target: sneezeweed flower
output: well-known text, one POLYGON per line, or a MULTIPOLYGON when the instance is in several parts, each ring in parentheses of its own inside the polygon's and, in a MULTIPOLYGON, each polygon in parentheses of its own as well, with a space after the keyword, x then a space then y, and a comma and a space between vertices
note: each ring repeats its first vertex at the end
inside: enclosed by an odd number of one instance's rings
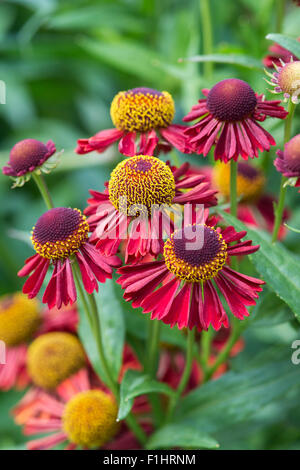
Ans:
POLYGON ((102 192, 91 191, 92 198, 88 200, 89 205, 84 214, 89 216, 88 221, 93 232, 90 240, 96 244, 96 248, 108 256, 115 255, 122 241, 126 240, 125 257, 126 262, 137 260, 147 255, 156 256, 160 253, 163 243, 163 237, 165 233, 169 236, 174 226, 169 212, 172 204, 182 209, 184 204, 192 203, 197 204, 204 204, 207 208, 216 204, 215 192, 211 189, 209 184, 202 175, 187 176, 188 163, 179 168, 171 167, 158 158, 151 156, 140 155, 126 159, 119 163, 112 173, 106 190, 102 192))
MULTIPOLYGON (((240 201, 237 213, 238 218, 248 226, 257 227, 268 231, 272 234, 274 226, 274 204, 276 200, 273 196, 264 192, 265 184, 265 178, 263 172, 257 167, 255 167, 247 162, 238 162, 237 171, 237 195, 240 201)), ((230 198, 230 169, 228 165, 220 162, 210 169, 210 176, 212 180, 212 186, 219 191, 219 195, 227 202, 230 198)), ((289 218, 289 212, 285 210, 282 224, 280 228, 279 237, 281 239, 286 235, 286 229, 283 224, 289 218)), ((208 169, 206 173, 208 176, 208 169)))
POLYGON ((119 141, 119 152, 127 156, 133 156, 139 154, 146 154, 153 155, 154 150, 158 153, 162 150, 167 152, 176 147, 179 151, 187 153, 189 149, 186 143, 186 139, 183 133, 184 126, 172 124, 175 112, 175 106, 172 96, 166 91, 160 92, 156 90, 148 88, 135 88, 130 90, 119 92, 114 98, 111 105, 111 117, 115 128, 101 131, 94 136, 88 139, 79 139, 76 151, 79 154, 85 154, 94 151, 101 153, 114 143, 119 141))
POLYGON ((72 269, 72 263, 77 262, 79 266, 82 280, 85 290, 91 294, 94 290, 98 291, 98 282, 104 282, 108 278, 112 277, 113 268, 120 265, 119 259, 115 257, 103 257, 88 240, 89 226, 84 215, 77 209, 60 207, 48 210, 38 220, 32 231, 32 241, 36 254, 26 260, 25 265, 19 272, 19 277, 30 275, 23 287, 23 293, 28 294, 29 298, 34 298, 40 290, 50 265, 54 267, 52 275, 43 295, 43 302, 51 308, 55 306, 59 309, 64 305, 71 304, 76 301, 77 296, 72 269))
POLYGON ((285 145, 283 151, 279 150, 277 152, 277 157, 274 162, 275 168, 287 178, 289 178, 289 184, 296 186, 300 186, 300 134, 299 134, 295 136, 289 141, 285 145))
POLYGON ((42 335, 37 338, 30 344, 27 355, 27 367, 29 375, 35 385, 45 389, 53 389, 66 379, 85 366, 85 354, 82 345, 77 337, 67 332, 51 332, 42 335))
POLYGON ((152 312, 151 319, 156 319, 172 326, 176 325, 181 329, 186 327, 191 329, 195 326, 200 330, 207 330, 210 324, 216 330, 220 329, 222 325, 227 328, 229 324, 227 315, 219 297, 216 287, 224 297, 232 313, 241 320, 249 315, 246 306, 255 305, 255 300, 262 289, 260 285, 265 283, 261 280, 247 276, 231 269, 228 264, 232 256, 252 254, 258 250, 260 246, 253 246, 251 241, 241 241, 247 232, 236 232, 232 226, 224 229, 215 226, 216 220, 206 218, 205 223, 187 226, 174 232, 164 245, 163 260, 132 266, 124 266, 117 271, 122 275, 117 281, 125 291, 124 296, 125 300, 132 302, 133 307, 142 307, 144 313, 152 312), (162 283, 162 287, 156 288, 162 283))
POLYGON ((0 390, 8 390, 14 388, 21 389, 26 387, 31 381, 27 370, 26 361, 29 342, 43 333, 58 330, 75 332, 78 321, 77 311, 73 308, 60 310, 59 315, 54 311, 41 311, 39 302, 35 299, 30 300, 23 294, 19 292, 0 298, 0 340, 4 341, 6 347, 5 356, 5 364, 0 365, 0 390))
POLYGON ((258 157, 258 151, 269 150, 271 145, 275 145, 275 139, 258 123, 265 120, 268 116, 282 119, 287 116, 287 112, 279 105, 280 101, 265 101, 263 95, 256 94, 247 82, 237 79, 227 79, 218 83, 210 90, 201 90, 206 97, 199 100, 199 104, 192 107, 191 112, 182 119, 186 122, 201 119, 183 132, 188 136, 188 141, 194 152, 206 156, 215 144, 214 156, 215 160, 220 160, 226 163, 232 159, 236 161, 240 155, 244 159, 258 157))
POLYGON ((38 435, 42 433, 51 433, 47 436, 30 441, 27 445, 30 450, 43 450, 50 449, 62 443, 67 443, 66 449, 84 448, 89 449, 103 447, 115 437, 121 427, 117 421, 118 408, 114 398, 109 392, 99 388, 92 388, 86 369, 82 369, 78 373, 67 379, 57 387, 55 394, 33 389, 24 397, 14 410, 13 413, 18 424, 24 424, 24 435, 38 435))
POLYGON ((276 72, 271 73, 266 71, 266 73, 271 79, 266 81, 275 88, 269 91, 272 93, 277 94, 283 93, 284 101, 291 99, 292 103, 297 104, 299 103, 300 87, 300 60, 292 61, 285 63, 282 60, 280 66, 275 65, 276 72))
POLYGON ((55 145, 50 139, 46 144, 34 139, 25 139, 15 144, 10 153, 9 160, 2 170, 4 175, 10 176, 14 182, 13 187, 22 186, 30 179, 33 173, 41 174, 42 173, 50 173, 59 163, 60 152, 54 156, 56 150, 55 145))

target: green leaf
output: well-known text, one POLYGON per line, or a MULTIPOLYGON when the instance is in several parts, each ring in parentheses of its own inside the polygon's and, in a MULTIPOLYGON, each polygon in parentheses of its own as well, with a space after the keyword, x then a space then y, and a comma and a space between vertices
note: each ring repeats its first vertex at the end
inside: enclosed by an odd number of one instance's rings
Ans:
POLYGON ((217 441, 209 435, 200 431, 195 425, 170 424, 160 429, 151 436, 147 444, 147 449, 157 449, 161 448, 165 449, 179 447, 189 449, 215 449, 219 447, 219 445, 217 441))
POLYGON ((131 409, 133 405, 133 399, 138 396, 149 393, 162 393, 170 396, 174 394, 174 390, 165 384, 152 379, 147 375, 139 371, 133 370, 128 370, 125 374, 121 384, 120 393, 120 402, 118 416, 119 420, 126 418, 131 409))
POLYGON ((146 47, 129 40, 125 40, 123 37, 118 40, 109 41, 105 42, 100 40, 96 41, 88 38, 80 38, 79 45, 85 50, 96 57, 100 58, 104 62, 122 71, 141 79, 158 83, 162 83, 167 78, 184 79, 185 75, 179 66, 167 64, 165 59, 150 49, 146 47))
POLYGON ((297 57, 300 58, 300 43, 298 40, 285 35, 272 33, 266 36, 266 39, 270 40, 275 42, 292 53, 297 57))
POLYGON ((197 55, 192 57, 181 59, 181 61, 196 62, 207 62, 224 63, 241 66, 252 69, 257 69, 262 70, 262 63, 256 58, 244 55, 236 54, 211 54, 209 55, 197 55))
POLYGON ((300 288, 299 263, 295 257, 280 243, 272 244, 269 235, 263 232, 246 227, 243 223, 231 215, 220 210, 219 212, 227 223, 234 226, 238 231, 247 230, 247 238, 253 239, 253 244, 260 244, 259 252, 250 256, 251 261, 263 279, 267 284, 291 309, 300 322, 300 288))
POLYGON ((110 369, 115 380, 117 380, 122 362, 123 350, 125 338, 125 328, 122 305, 115 293, 115 281, 108 279, 104 284, 100 284, 99 291, 95 297, 98 308, 99 318, 101 324, 102 340, 107 361, 110 369))
MULTIPOLYGON (((99 318, 101 325, 102 340, 107 362, 115 380, 118 379, 120 369, 122 361, 123 349, 125 337, 125 328, 123 316, 122 307, 115 294, 115 285, 113 280, 107 280, 105 284, 101 284, 99 288, 99 292, 95 297, 98 308, 99 318)), ((107 379, 100 361, 96 342, 80 300, 79 298, 79 305, 80 319, 78 331, 81 340, 91 362, 96 371, 105 383, 107 379)))
POLYGON ((242 422, 247 425, 253 421, 257 413, 261 411, 271 403, 282 403, 282 406, 288 406, 288 400, 282 400, 285 396, 289 392, 295 387, 295 392, 300 391, 300 376, 298 367, 291 363, 291 353, 288 349, 286 356, 282 355, 280 360, 271 359, 262 366, 252 367, 248 370, 240 372, 230 371, 217 380, 205 384, 191 392, 183 398, 176 411, 172 424, 195 427, 203 433, 213 434, 222 430, 230 430, 234 424, 242 422))

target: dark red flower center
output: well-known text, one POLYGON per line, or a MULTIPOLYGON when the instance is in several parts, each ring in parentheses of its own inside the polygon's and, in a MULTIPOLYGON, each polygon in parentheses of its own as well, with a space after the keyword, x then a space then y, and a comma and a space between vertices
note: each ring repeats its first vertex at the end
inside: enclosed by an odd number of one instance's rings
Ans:
POLYGON ((176 257, 188 263, 192 266, 202 266, 211 261, 217 254, 220 251, 221 245, 218 234, 212 229, 206 226, 194 225, 182 229, 177 232, 177 238, 174 237, 174 250, 176 257))
POLYGON ((299 134, 294 137, 285 145, 284 154, 284 158, 289 169, 299 172, 300 170, 300 134, 299 134))
POLYGON ((164 248, 164 257, 167 268, 180 279, 190 282, 198 282, 207 280, 215 277, 226 261, 227 255, 227 246, 220 233, 214 229, 206 225, 194 225, 175 231, 165 243, 164 248))
POLYGON ((240 121, 251 115, 254 111, 257 103, 257 99, 255 93, 248 83, 238 79, 226 79, 216 84, 209 92, 207 98, 207 108, 213 116, 222 121, 231 122, 240 121))
POLYGON ((43 158, 48 153, 48 149, 46 145, 39 141, 34 139, 26 139, 15 144, 10 153, 10 158, 9 162, 14 171, 17 173, 21 171, 30 171, 34 167, 38 166, 40 162, 43 158))
POLYGON ((77 209, 59 207, 50 209, 39 218, 32 232, 32 240, 35 250, 42 256, 48 258, 65 258, 76 252, 88 236, 89 227, 86 221, 86 217, 77 209))
POLYGON ((155 96, 156 97, 163 96, 163 93, 157 90, 146 87, 138 87, 127 91, 126 94, 126 95, 131 94, 135 95, 139 94, 155 96))
POLYGON ((261 171, 257 168, 244 162, 239 162, 238 165, 238 174, 248 179, 253 180, 261 176, 261 171))

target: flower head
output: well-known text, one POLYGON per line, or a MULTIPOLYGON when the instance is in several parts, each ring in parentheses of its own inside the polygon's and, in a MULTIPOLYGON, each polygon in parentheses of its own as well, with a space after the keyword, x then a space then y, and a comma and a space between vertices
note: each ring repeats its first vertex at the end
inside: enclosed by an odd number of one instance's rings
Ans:
POLYGON ((28 449, 33 450, 43 450, 52 448, 63 442, 68 442, 67 449, 74 449, 79 447, 88 448, 102 447, 114 438, 121 426, 116 422, 118 409, 115 400, 110 393, 99 387, 93 388, 86 369, 81 370, 60 384, 57 388, 55 394, 31 388, 14 410, 13 413, 18 424, 25 424, 24 433, 30 435, 45 433, 51 433, 45 437, 38 438, 28 443, 28 449))
POLYGON ((49 173, 59 163, 58 159, 59 155, 55 159, 54 157, 49 160, 56 151, 55 144, 51 141, 49 141, 45 144, 35 139, 25 139, 15 144, 11 150, 9 160, 6 166, 2 167, 3 174, 10 176, 14 181, 13 187, 21 186, 30 179, 32 173, 36 172, 39 174, 42 172, 49 173))
POLYGON ((77 393, 66 405, 62 418, 63 424, 63 428, 70 442, 82 447, 92 448, 97 447, 101 447, 112 439, 118 431, 119 427, 117 420, 117 414, 118 410, 117 405, 112 396, 100 390, 90 390, 77 393))
POLYGON ((112 174, 106 191, 102 193, 91 191, 92 198, 88 201, 89 205, 85 212, 89 216, 88 221, 93 232, 90 239, 103 254, 108 255, 116 254, 122 241, 126 243, 125 252, 125 260, 137 261, 147 255, 156 256, 161 252, 164 238, 170 235, 173 230, 174 224, 170 211, 176 207, 178 213, 190 204, 203 204, 206 208, 216 204, 215 191, 211 189, 209 184, 203 175, 187 176, 189 165, 185 164, 179 168, 173 167, 152 156, 139 155, 127 159, 118 164, 112 174))
POLYGON ((145 209, 151 215, 152 205, 171 204, 175 195, 175 180, 171 168, 159 159, 152 156, 136 156, 122 161, 112 172, 108 187, 109 195, 110 200, 116 209, 122 212, 133 214, 133 207, 142 211, 145 209))
POLYGON ((51 308, 55 306, 59 309, 64 304, 72 304, 77 298, 72 269, 72 262, 78 263, 84 287, 88 293, 98 290, 98 282, 105 282, 106 278, 111 278, 113 268, 120 265, 119 259, 115 257, 103 257, 88 241, 89 226, 84 215, 77 209, 61 207, 50 209, 39 218, 32 232, 32 243, 37 254, 26 260, 26 264, 17 274, 22 277, 31 274, 23 286, 23 292, 28 294, 29 298, 33 298, 38 294, 50 265, 53 264, 54 270, 44 293, 43 300, 51 308))
POLYGON ((34 384, 45 389, 53 389, 60 383, 75 373, 85 365, 85 355, 81 344, 76 336, 66 332, 49 332, 38 337, 30 344, 27 355, 27 364, 28 372, 34 384))
POLYGON ((274 162, 276 169, 286 177, 289 178, 295 178, 296 187, 300 182, 300 133, 294 137, 290 141, 286 143, 284 147, 284 151, 278 150, 277 153, 277 157, 274 162))
POLYGON ((5 344, 10 347, 19 345, 26 342, 31 339, 38 328, 42 319, 39 304, 36 300, 30 300, 20 292, 14 294, 5 296, 0 298, 0 340, 4 341, 5 344))
POLYGON ((213 145, 215 145, 214 156, 215 160, 221 160, 226 163, 233 158, 236 162, 240 154, 243 159, 258 157, 258 150, 269 150, 271 145, 275 145, 274 138, 257 123, 264 120, 268 116, 282 118, 286 118, 287 112, 279 105, 280 101, 265 101, 262 95, 257 95, 247 82, 237 79, 227 79, 218 83, 210 90, 202 90, 206 98, 199 100, 199 104, 192 107, 191 112, 182 120, 191 121, 200 118, 198 122, 184 131, 188 138, 188 142, 193 151, 206 156, 209 152, 213 145))
POLYGON ((285 64, 282 60, 280 66, 275 65, 276 72, 272 74, 268 72, 265 73, 272 79, 266 81, 275 88, 269 91, 276 94, 283 93, 285 101, 289 99, 295 104, 299 103, 300 85, 300 60, 293 61, 291 58, 291 61, 285 64))
POLYGON ((42 311, 39 304, 36 299, 29 299, 23 294, 19 292, 5 296, 0 299, 0 340, 4 341, 6 346, 5 354, 6 358, 5 364, 0 365, 0 390, 9 390, 15 387, 19 389, 25 388, 31 381, 28 374, 26 362, 28 349, 28 343, 33 339, 44 333, 51 331, 66 331, 75 332, 78 321, 78 314, 74 307, 58 311, 56 310, 46 310, 42 311))
POLYGON ((239 241, 245 236, 246 232, 236 232, 232 226, 224 229, 215 226, 216 220, 210 220, 206 217, 204 223, 192 225, 176 231, 172 235, 165 243, 163 260, 132 266, 125 266, 119 269, 121 276, 118 281, 125 291, 124 296, 125 300, 132 302, 133 307, 142 307, 144 313, 152 312, 151 319, 158 319, 172 326, 177 325, 180 329, 187 327, 191 329, 195 326, 200 330, 207 330, 210 324, 216 330, 229 326, 228 318, 220 299, 216 287, 224 297, 232 313, 240 320, 249 315, 246 306, 253 305, 264 282, 237 272, 227 266, 231 256, 245 255, 253 253, 258 250, 259 246, 252 246, 250 241, 239 241))
POLYGON ((175 112, 175 106, 172 96, 166 91, 161 92, 150 88, 141 87, 125 91, 119 92, 112 101, 110 113, 115 128, 98 132, 96 135, 88 139, 79 139, 76 152, 80 154, 84 154, 94 151, 102 152, 115 142, 119 141, 119 152, 127 156, 131 156, 139 154, 144 154, 153 155, 154 151, 158 153, 162 151, 168 152, 174 147, 183 152, 189 152, 189 148, 186 143, 186 139, 183 133, 184 126, 172 124, 175 112))

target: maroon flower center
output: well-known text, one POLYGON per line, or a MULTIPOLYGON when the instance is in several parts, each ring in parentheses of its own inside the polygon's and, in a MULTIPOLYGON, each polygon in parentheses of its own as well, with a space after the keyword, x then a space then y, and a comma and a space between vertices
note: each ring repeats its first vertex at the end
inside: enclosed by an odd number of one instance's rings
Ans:
POLYGON ((76 231, 78 227, 81 220, 81 216, 79 212, 75 210, 68 208, 60 207, 58 208, 50 209, 39 218, 35 226, 33 233, 38 242, 43 244, 49 242, 55 242, 59 240, 65 240, 76 231))
POLYGON ((238 79, 226 79, 216 84, 210 91, 207 98, 207 108, 213 116, 222 121, 231 122, 240 121, 251 115, 254 112, 257 102, 256 96, 253 90, 248 83, 238 79))
POLYGON ((141 94, 146 95, 148 94, 154 97, 154 96, 156 97, 163 96, 163 93, 157 90, 145 87, 139 87, 137 88, 136 88, 129 90, 125 93, 126 95, 130 94, 134 95, 141 94))
POLYGON ((167 268, 178 278, 188 282, 196 282, 205 281, 215 277, 225 264, 227 256, 227 246, 220 233, 214 229, 206 225, 193 225, 174 232, 164 245, 164 257, 167 268))
POLYGON ((284 154, 284 158, 289 169, 299 172, 300 170, 300 134, 299 134, 294 137, 285 145, 284 154))
POLYGON ((10 158, 9 162, 14 171, 17 173, 21 171, 28 171, 32 168, 38 166, 40 162, 43 158, 48 153, 48 149, 46 145, 39 141, 34 139, 26 139, 15 144, 10 153, 10 158))
POLYGON ((56 258, 64 258, 68 257, 77 251, 87 238, 89 229, 86 219, 78 209, 60 207, 51 209, 42 215, 38 220, 32 232, 32 242, 37 253, 44 257, 49 259, 56 258))
POLYGON ((212 229, 206 226, 194 225, 195 226, 186 227, 178 231, 176 238, 174 236, 174 250, 176 257, 184 261, 192 266, 202 266, 211 261, 217 255, 220 250, 221 246, 218 234, 212 229))

